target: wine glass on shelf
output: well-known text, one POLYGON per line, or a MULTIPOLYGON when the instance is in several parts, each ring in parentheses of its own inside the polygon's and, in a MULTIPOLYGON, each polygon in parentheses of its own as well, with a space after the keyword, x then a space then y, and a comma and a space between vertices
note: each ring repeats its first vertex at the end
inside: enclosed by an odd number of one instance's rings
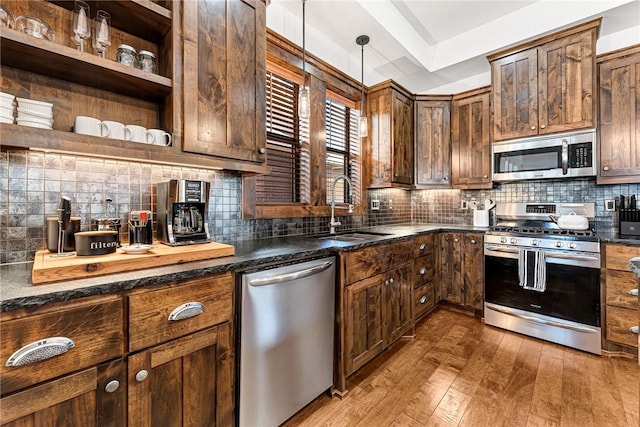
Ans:
POLYGON ((105 58, 106 48, 111 45, 111 18, 109 13, 103 10, 98 10, 95 19, 94 17, 93 46, 100 57, 105 58))
POLYGON ((88 4, 80 0, 76 0, 74 4, 73 23, 73 39, 76 44, 76 48, 80 51, 84 51, 84 40, 90 37, 91 33, 90 16, 90 9, 88 4))

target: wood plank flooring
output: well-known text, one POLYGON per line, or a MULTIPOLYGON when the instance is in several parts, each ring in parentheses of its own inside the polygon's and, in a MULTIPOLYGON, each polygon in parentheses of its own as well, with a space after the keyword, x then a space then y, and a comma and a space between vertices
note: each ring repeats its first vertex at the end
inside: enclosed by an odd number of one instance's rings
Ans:
POLYGON ((501 426, 638 427, 638 371, 637 360, 601 357, 487 326, 471 316, 445 309, 438 309, 416 326, 416 339, 401 340, 354 375, 348 382, 349 392, 344 399, 321 396, 285 423, 286 427, 301 426, 376 426, 456 426, 487 427, 501 426))

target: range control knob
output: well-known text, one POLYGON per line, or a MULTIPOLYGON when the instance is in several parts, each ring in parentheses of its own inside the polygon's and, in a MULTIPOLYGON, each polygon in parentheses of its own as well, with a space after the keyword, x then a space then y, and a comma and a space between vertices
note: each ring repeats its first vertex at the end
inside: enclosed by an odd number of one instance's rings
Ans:
POLYGON ((503 237, 500 238, 500 243, 507 243, 507 238, 503 237))
POLYGON ((577 247, 576 243, 570 243, 569 247, 572 249, 576 249, 577 247))
POLYGON ((510 243, 515 245, 517 243, 517 239, 513 238, 511 238, 510 243))
POLYGON ((563 242, 556 242, 556 247, 560 248, 563 247, 563 242))
POLYGON ((533 246, 537 246, 539 245, 539 241, 537 239, 533 239, 531 243, 533 246))

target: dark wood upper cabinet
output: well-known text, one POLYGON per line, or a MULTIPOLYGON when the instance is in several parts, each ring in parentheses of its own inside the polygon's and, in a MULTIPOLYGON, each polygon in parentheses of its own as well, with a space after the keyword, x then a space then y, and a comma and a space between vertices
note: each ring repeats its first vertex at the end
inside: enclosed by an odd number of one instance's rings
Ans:
POLYGON ((480 189, 492 187, 491 172, 490 115, 490 86, 479 89, 455 95, 452 102, 452 180, 453 188, 462 189, 480 189))
POLYGON ((213 1, 183 2, 184 18, 184 131, 183 147, 185 151, 250 162, 266 162, 266 137, 265 122, 266 30, 265 3, 259 0, 228 0, 224 1, 213 1))
POLYGON ((600 18, 492 55, 487 58, 491 62, 492 86, 493 140, 497 141, 595 127, 596 110, 595 47, 600 18))
POLYGON ((451 96, 422 96, 418 95, 415 102, 415 150, 416 154, 415 161, 415 182, 416 188, 450 188, 451 182, 451 96))
POLYGON ((630 48, 608 54, 599 58, 599 157, 600 165, 597 178, 598 184, 628 183, 637 183, 640 178, 640 44, 630 48))
POLYGON ((413 103, 410 94, 392 81, 387 81, 370 88, 367 99, 370 120, 368 139, 371 145, 369 164, 370 178, 367 185, 371 188, 398 187, 410 188, 413 182, 413 103))

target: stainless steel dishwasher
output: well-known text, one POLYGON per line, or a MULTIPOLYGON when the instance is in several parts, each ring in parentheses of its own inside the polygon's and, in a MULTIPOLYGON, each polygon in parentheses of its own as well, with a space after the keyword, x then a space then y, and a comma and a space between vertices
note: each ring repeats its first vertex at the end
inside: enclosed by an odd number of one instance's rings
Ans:
POLYGON ((282 423, 333 385, 333 364, 335 309, 335 258, 331 257, 288 265, 271 269, 245 273, 242 277, 240 336, 239 423, 241 427, 275 427, 282 423))

